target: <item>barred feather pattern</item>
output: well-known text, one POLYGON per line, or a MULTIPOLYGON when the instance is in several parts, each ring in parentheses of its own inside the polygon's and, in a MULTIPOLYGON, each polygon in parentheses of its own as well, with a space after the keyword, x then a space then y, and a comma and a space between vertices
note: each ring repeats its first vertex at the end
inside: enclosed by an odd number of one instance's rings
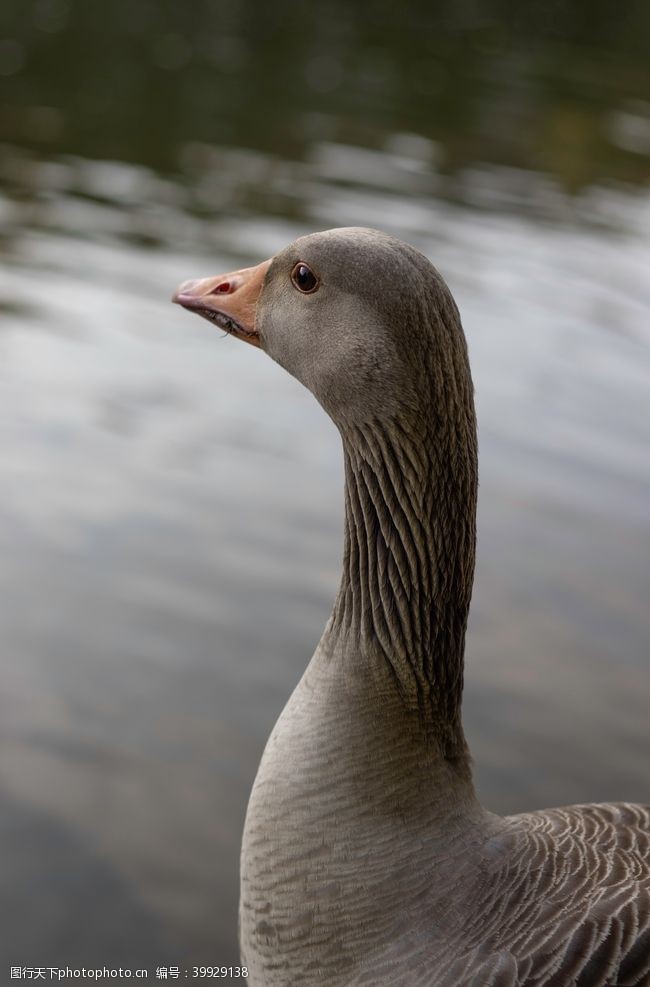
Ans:
POLYGON ((465 945, 454 943, 463 955, 454 958, 448 954, 439 974, 430 982, 443 987, 647 987, 650 983, 650 807, 627 804, 599 804, 552 809, 511 818, 504 864, 494 874, 486 867, 474 910, 468 913, 464 931, 465 945))

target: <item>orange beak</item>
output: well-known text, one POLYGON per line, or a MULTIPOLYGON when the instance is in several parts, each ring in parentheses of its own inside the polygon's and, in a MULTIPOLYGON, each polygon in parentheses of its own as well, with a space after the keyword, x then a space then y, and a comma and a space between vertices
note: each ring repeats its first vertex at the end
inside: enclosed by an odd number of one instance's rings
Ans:
POLYGON ((227 332, 255 346, 260 347, 260 338, 256 326, 256 305, 271 261, 267 260, 257 266, 210 278, 199 280, 187 281, 181 284, 171 300, 208 319, 227 332))

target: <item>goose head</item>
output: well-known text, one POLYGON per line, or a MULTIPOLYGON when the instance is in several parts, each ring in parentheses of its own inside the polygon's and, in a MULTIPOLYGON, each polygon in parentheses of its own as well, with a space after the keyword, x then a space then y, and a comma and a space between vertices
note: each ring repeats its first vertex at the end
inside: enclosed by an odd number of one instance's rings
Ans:
POLYGON ((320 232, 300 237, 272 258, 256 266, 205 279, 182 283, 172 300, 210 320, 234 336, 262 349, 311 391, 338 425, 355 425, 367 420, 418 415, 430 407, 436 387, 448 388, 455 377, 469 374, 464 355, 465 345, 455 305, 441 276, 424 256, 404 242, 376 230, 350 227, 320 232))

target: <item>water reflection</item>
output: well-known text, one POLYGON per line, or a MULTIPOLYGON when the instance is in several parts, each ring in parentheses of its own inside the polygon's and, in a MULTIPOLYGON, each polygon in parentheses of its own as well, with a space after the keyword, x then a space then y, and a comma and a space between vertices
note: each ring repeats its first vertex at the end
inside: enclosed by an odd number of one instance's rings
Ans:
MULTIPOLYGON (((650 335, 650 200, 646 188, 648 107, 638 77, 635 21, 618 18, 609 61, 596 46, 614 27, 595 18, 572 27, 583 44, 565 51, 551 32, 530 60, 503 57, 505 41, 489 18, 481 26, 458 4, 435 43, 408 27, 373 22, 361 39, 360 14, 331 5, 312 46, 283 33, 283 9, 232 5, 218 16, 202 5, 202 22, 139 2, 108 18, 95 6, 50 0, 20 6, 15 25, 1 20, 0 69, 10 84, 0 123, 5 142, 0 161, 0 407, 1 657, 0 826, 9 864, 2 881, 3 961, 14 963, 227 963, 236 960, 237 854, 245 804, 262 745, 330 610, 340 563, 342 470, 337 435, 311 396, 260 353, 220 336, 167 302, 177 282, 258 261, 303 232, 332 225, 376 224, 418 245, 443 272, 459 301, 470 345, 480 421, 481 475, 478 572, 468 650, 467 723, 484 800, 497 811, 591 799, 649 799, 647 707, 650 549, 650 335)), ((524 15, 511 29, 521 42, 533 28, 524 15)), ((435 16, 417 7, 411 16, 421 28, 435 16)))
POLYGON ((0 130, 9 141, 94 156, 144 162, 164 171, 178 166, 178 148, 191 141, 256 149, 298 159, 314 140, 334 140, 371 148, 388 131, 401 129, 436 141, 441 169, 449 175, 479 160, 551 172, 562 188, 577 191, 605 178, 637 182, 647 180, 650 97, 647 73, 648 12, 639 4, 621 11, 570 4, 506 10, 498 2, 431 5, 418 0, 405 9, 352 7, 333 0, 314 9, 304 25, 291 5, 250 0, 245 3, 208 5, 192 0, 181 9, 137 0, 121 9, 61 0, 8 1, 0 14, 0 68, 6 92, 0 130))

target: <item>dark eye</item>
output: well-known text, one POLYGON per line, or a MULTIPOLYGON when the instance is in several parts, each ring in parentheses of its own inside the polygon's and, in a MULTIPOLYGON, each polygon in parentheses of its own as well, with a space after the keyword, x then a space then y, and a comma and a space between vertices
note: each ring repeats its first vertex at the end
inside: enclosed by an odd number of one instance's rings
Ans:
POLYGON ((317 278, 308 266, 302 262, 298 262, 292 270, 291 278, 294 285, 298 290, 304 293, 311 293, 317 289, 319 282, 317 278))

